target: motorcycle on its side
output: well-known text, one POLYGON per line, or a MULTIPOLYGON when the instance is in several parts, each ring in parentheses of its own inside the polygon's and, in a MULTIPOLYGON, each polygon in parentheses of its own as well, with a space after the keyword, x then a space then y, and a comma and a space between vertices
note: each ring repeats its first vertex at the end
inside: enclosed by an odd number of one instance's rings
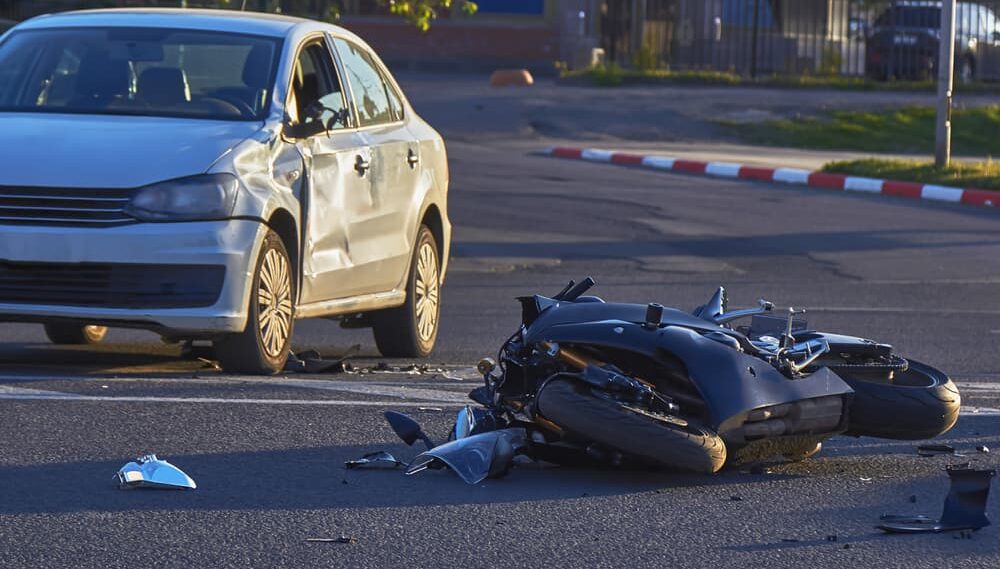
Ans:
POLYGON ((713 473, 724 467, 778 457, 800 461, 817 453, 826 439, 838 434, 912 440, 932 438, 949 430, 957 421, 961 398, 955 385, 942 371, 895 353, 889 344, 808 329, 800 311, 789 309, 785 317, 774 316, 774 304, 763 300, 754 308, 729 311, 725 289, 719 288, 708 302, 690 313, 656 304, 609 303, 585 293, 596 283, 590 277, 550 297, 539 295, 520 298, 523 324, 501 347, 496 361, 487 357, 478 365, 486 383, 469 394, 481 406, 467 406, 459 412, 448 442, 435 446, 412 420, 392 413, 390 424, 408 443, 423 438, 429 449, 408 465, 407 474, 448 466, 469 483, 505 474, 516 454, 548 462, 572 464, 645 464, 688 472, 713 473))

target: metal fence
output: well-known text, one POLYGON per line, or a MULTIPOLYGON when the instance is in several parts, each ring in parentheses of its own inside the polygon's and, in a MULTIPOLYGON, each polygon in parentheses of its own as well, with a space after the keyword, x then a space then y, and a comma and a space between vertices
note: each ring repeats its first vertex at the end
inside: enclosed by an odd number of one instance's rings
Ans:
MULTIPOLYGON (((649 0, 634 2, 607 2, 631 23, 611 22, 602 31, 602 44, 611 59, 627 65, 657 65, 679 70, 694 69, 728 71, 751 77, 767 74, 865 76, 877 79, 920 79, 932 76, 937 66, 941 12, 941 2, 904 0, 649 0)), ((959 79, 1000 79, 1000 0, 958 2, 956 64, 959 79)))

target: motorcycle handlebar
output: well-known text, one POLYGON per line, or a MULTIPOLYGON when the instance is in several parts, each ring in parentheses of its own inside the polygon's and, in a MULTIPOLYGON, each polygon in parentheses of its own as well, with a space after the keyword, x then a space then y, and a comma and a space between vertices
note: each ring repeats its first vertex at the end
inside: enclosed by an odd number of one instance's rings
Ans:
POLYGON ((565 290, 555 297, 556 300, 565 301, 572 301, 577 299, 596 284, 596 282, 592 277, 588 277, 572 286, 565 290))

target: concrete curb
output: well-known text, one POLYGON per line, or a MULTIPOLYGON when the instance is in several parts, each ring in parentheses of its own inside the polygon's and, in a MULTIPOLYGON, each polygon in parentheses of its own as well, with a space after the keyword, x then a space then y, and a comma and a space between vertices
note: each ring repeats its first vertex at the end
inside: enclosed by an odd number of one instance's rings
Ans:
POLYGON ((823 189, 875 194, 952 203, 959 203, 987 207, 1000 207, 1000 191, 958 188, 916 183, 866 178, 789 168, 763 168, 733 163, 693 161, 662 156, 643 155, 599 149, 560 147, 555 147, 539 151, 542 155, 593 162, 642 167, 651 169, 763 182, 777 182, 823 189))

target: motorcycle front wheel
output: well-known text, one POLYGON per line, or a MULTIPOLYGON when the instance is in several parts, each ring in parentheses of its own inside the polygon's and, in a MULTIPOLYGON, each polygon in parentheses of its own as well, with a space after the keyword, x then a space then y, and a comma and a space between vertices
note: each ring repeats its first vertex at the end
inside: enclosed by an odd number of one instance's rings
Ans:
POLYGON ((711 430, 692 423, 632 409, 612 399, 598 395, 589 386, 569 378, 556 377, 548 381, 540 390, 536 399, 536 409, 542 416, 573 435, 601 444, 655 465, 670 469, 700 473, 714 473, 721 469, 726 460, 726 447, 721 438, 711 430))
POLYGON ((910 359, 908 369, 894 373, 891 381, 874 381, 831 366, 855 391, 850 405, 848 430, 845 434, 855 436, 866 436, 902 440, 920 440, 932 438, 950 430, 958 419, 961 401, 957 387, 946 374, 928 365, 910 359))

